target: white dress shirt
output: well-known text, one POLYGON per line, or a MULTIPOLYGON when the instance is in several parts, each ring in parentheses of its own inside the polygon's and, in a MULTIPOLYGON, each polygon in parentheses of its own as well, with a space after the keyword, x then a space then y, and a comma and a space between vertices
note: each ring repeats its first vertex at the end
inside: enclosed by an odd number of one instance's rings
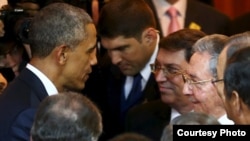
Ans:
POLYGON ((181 29, 184 28, 185 16, 186 16, 187 0, 181 0, 177 1, 174 5, 170 5, 166 0, 152 0, 156 10, 161 28, 164 36, 166 36, 168 32, 168 26, 170 22, 170 18, 168 14, 167 15, 167 10, 171 7, 169 6, 174 6, 178 11, 179 12, 178 19, 179 24, 181 29))
POLYGON ((33 72, 42 82, 42 83, 44 86, 49 96, 53 95, 58 94, 58 91, 54 84, 48 79, 48 77, 35 67, 28 63, 26 66, 26 68, 33 72))
MULTIPOLYGON (((159 34, 157 37, 157 39, 156 46, 152 55, 149 61, 145 66, 140 72, 140 73, 142 77, 141 83, 142 85, 142 90, 144 89, 149 78, 151 74, 151 71, 150 64, 154 63, 158 52, 159 47, 158 46, 160 38, 159 34)), ((128 98, 129 93, 132 88, 133 80, 133 76, 127 76, 125 82, 125 87, 124 85, 125 91, 125 98, 128 98)))
POLYGON ((232 120, 228 119, 227 115, 226 114, 222 116, 218 119, 218 120, 220 124, 225 125, 233 125, 234 123, 232 120))

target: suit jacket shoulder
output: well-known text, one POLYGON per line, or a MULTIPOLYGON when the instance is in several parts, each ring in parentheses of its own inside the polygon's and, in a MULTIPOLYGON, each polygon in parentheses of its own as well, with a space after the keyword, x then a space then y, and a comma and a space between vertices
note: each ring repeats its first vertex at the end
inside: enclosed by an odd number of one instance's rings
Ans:
POLYGON ((187 3, 186 17, 185 22, 185 26, 186 28, 190 28, 190 24, 193 23, 194 23, 200 26, 202 31, 203 31, 208 34, 218 33, 219 34, 224 34, 228 35, 229 26, 230 22, 230 18, 226 15, 220 12, 216 9, 213 7, 194 0, 188 0, 187 3))
MULTIPOLYGON (((34 112, 27 112, 28 109, 36 109, 40 102, 48 95, 42 83, 38 77, 33 74, 30 70, 26 69, 24 69, 16 79, 15 79, 8 85, 6 89, 0 97, 0 114, 1 112, 0 121, 0 140, 2 141, 11 140, 13 134, 20 135, 15 137, 19 138, 19 137, 24 139, 24 138, 29 140, 29 134, 28 130, 24 131, 18 130, 13 131, 13 126, 23 125, 26 123, 20 123, 17 121, 24 122, 22 121, 27 121, 27 126, 30 127, 32 122, 27 119, 27 117, 32 117, 34 116, 34 112), (16 131, 18 133, 13 133, 16 131)), ((21 128, 19 129, 23 129, 25 128, 21 128)), ((34 119, 29 119, 32 120, 34 119)))
POLYGON ((160 140, 161 135, 164 128, 170 121, 171 113, 171 107, 170 107, 166 104, 165 104, 160 100, 156 100, 151 102, 150 102, 137 106, 133 108, 129 111, 127 116, 125 126, 126 124, 126 131, 132 132, 136 132, 144 135, 154 140, 160 140))

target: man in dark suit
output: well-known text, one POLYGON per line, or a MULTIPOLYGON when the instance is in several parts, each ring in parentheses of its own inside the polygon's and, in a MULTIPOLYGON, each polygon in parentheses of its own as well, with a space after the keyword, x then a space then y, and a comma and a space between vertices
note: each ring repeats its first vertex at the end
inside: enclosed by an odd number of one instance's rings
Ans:
POLYGON ((113 65, 110 65, 106 70, 105 78, 106 83, 101 84, 106 88, 107 95, 103 90, 100 95, 105 95, 104 100, 105 100, 103 108, 105 106, 103 110, 104 128, 104 133, 102 139, 106 140, 120 133, 124 130, 124 119, 128 110, 134 106, 152 100, 159 99, 160 96, 157 84, 150 70, 150 66, 149 64, 154 62, 158 49, 158 43, 159 37, 152 11, 144 1, 145 0, 112 0, 103 7, 99 19, 98 28, 102 46, 106 49, 113 65), (132 85, 137 78, 140 78, 138 82, 141 83, 134 88, 140 88, 138 92, 132 93, 133 90, 132 85))
POLYGON ((190 29, 182 29, 167 36, 161 39, 159 46, 159 51, 155 63, 151 65, 153 71, 161 93, 161 100, 157 101, 150 102, 133 108, 129 111, 126 121, 126 131, 139 133, 151 138, 151 139, 155 141, 159 141, 164 128, 172 119, 179 115, 192 111, 193 105, 187 98, 187 97, 183 95, 182 90, 184 83, 182 77, 183 74, 188 65, 189 60, 192 54, 192 45, 199 39, 205 36, 205 33, 198 30, 190 29))
POLYGON ((32 57, 30 61, 17 78, 14 79, 12 83, 10 83, 0 97, 0 141, 11 141, 22 140, 29 141, 30 137, 30 130, 33 120, 35 112, 39 103, 47 96, 70 90, 80 90, 85 87, 85 83, 91 70, 91 66, 97 63, 95 54, 96 34, 96 30, 92 20, 88 14, 83 10, 64 3, 54 3, 56 4, 51 4, 37 13, 33 19, 29 34, 29 41, 32 53, 32 57))
POLYGON ((161 36, 166 36, 167 34, 167 29, 169 21, 169 17, 166 13, 167 9, 171 6, 174 6, 178 11, 178 20, 182 28, 198 29, 206 33, 207 34, 217 33, 224 34, 228 35, 228 28, 230 21, 229 17, 216 10, 215 8, 209 5, 200 2, 196 0, 145 0, 152 9, 157 20, 156 19, 157 25, 157 29, 161 31, 161 36))

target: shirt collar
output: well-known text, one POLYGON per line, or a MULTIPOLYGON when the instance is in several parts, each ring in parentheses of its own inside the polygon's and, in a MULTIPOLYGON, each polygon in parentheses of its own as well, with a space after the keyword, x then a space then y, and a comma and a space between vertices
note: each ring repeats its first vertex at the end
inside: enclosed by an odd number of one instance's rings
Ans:
POLYGON ((228 119, 227 115, 225 114, 218 119, 218 120, 220 124, 225 125, 233 125, 234 123, 232 120, 228 119))
MULTIPOLYGON (((166 0, 153 0, 153 3, 156 8, 155 8, 157 12, 158 13, 160 14, 158 15, 164 15, 166 14, 166 10, 171 6, 166 0)), ((173 6, 179 11, 180 17, 181 15, 184 19, 185 17, 185 16, 187 5, 187 0, 178 0, 175 4, 171 5, 173 6)))
POLYGON ((156 46, 152 55, 150 59, 146 65, 145 66, 140 72, 142 76, 143 80, 147 80, 146 81, 149 79, 151 72, 150 64, 154 63, 157 56, 157 55, 159 48, 159 43, 160 37, 158 33, 157 38, 156 46))
POLYGON ((47 76, 35 67, 32 65, 28 63, 26 67, 28 69, 34 73, 42 82, 42 83, 44 86, 49 96, 51 95, 58 94, 58 91, 54 84, 51 82, 47 76))

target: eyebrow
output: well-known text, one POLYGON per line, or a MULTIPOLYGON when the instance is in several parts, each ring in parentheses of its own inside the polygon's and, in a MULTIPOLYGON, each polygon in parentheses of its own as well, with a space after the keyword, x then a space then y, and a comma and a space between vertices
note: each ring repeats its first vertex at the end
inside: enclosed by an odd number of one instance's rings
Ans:
POLYGON ((91 52, 98 47, 97 46, 95 43, 95 45, 88 49, 87 52, 91 52))
POLYGON ((129 47, 131 45, 123 45, 119 46, 116 47, 116 48, 110 50, 119 50, 129 47))
POLYGON ((196 76, 196 75, 188 73, 190 77, 190 78, 195 79, 201 79, 196 76))

